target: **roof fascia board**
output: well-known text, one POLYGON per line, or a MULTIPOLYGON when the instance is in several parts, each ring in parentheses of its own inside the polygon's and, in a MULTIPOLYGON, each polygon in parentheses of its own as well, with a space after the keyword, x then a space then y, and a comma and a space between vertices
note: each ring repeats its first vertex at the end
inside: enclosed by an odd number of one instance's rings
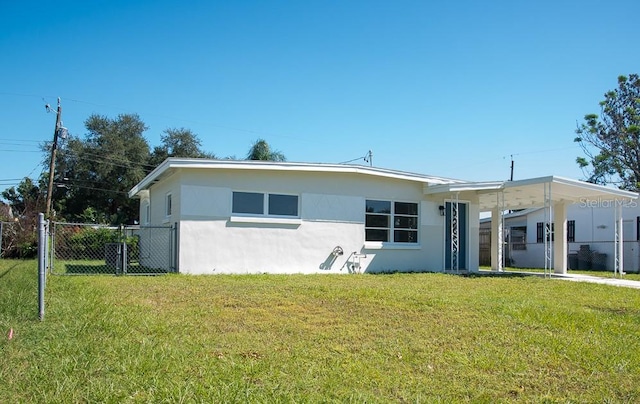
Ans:
POLYGON ((172 168, 181 169, 185 168, 202 169, 212 168, 221 169, 248 170, 285 171, 340 173, 352 173, 418 182, 426 184, 443 184, 453 182, 461 183, 464 181, 439 177, 434 177, 411 173, 378 168, 353 165, 327 164, 297 163, 287 163, 273 162, 209 160, 199 159, 168 158, 128 192, 129 197, 134 197, 141 191, 149 187, 168 170, 172 168))

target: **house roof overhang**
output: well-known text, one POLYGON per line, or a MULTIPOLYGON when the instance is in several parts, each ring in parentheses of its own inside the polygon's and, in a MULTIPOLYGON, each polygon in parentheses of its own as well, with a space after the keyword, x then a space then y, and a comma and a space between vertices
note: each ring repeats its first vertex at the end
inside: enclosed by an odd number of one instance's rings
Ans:
POLYGON ((453 179, 374 167, 349 164, 301 163, 262 161, 215 160, 207 159, 179 158, 168 158, 131 189, 128 194, 130 198, 139 198, 141 191, 148 190, 152 185, 182 169, 223 169, 273 171, 339 173, 350 173, 418 182, 428 186, 459 183, 464 183, 464 181, 453 179))
POLYGON ((500 207, 507 209, 521 209, 545 206, 545 198, 552 203, 563 202, 569 204, 574 203, 600 201, 630 201, 638 198, 638 194, 633 192, 621 190, 556 176, 548 176, 536 178, 512 181, 476 182, 442 184, 425 187, 424 195, 443 195, 471 193, 477 195, 481 211, 488 211, 500 207))

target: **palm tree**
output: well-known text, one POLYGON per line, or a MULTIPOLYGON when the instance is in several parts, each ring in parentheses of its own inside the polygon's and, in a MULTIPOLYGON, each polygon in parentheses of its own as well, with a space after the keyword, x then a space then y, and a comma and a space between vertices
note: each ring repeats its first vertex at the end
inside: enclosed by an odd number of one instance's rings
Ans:
POLYGON ((286 157, 281 152, 277 151, 272 151, 268 143, 263 139, 257 139, 253 144, 250 149, 246 159, 249 160, 254 160, 271 161, 282 162, 286 161, 286 157))

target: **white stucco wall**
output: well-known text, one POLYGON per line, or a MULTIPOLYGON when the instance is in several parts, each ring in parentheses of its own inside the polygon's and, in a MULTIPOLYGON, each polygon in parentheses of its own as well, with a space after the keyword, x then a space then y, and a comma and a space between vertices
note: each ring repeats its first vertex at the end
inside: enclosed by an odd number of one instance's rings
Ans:
MULTIPOLYGON (((189 169, 176 173, 151 187, 150 192, 152 223, 178 223, 178 268, 180 272, 197 274, 232 273, 347 273, 355 261, 351 253, 362 254, 360 270, 370 272, 443 270, 443 219, 437 207, 443 202, 425 200, 422 183, 396 179, 389 179, 358 174, 253 170, 189 169), (419 243, 396 244, 364 243, 365 203, 366 199, 373 199, 419 203, 419 243), (291 219, 231 215, 232 191, 296 194, 299 199, 299 218, 291 219), (172 195, 173 212, 170 218, 164 216, 164 198, 169 191, 172 195), (344 255, 335 257, 331 253, 337 245, 343 249, 344 255)), ((478 206, 470 203, 469 214, 468 268, 477 269, 478 254, 477 250, 478 206)))

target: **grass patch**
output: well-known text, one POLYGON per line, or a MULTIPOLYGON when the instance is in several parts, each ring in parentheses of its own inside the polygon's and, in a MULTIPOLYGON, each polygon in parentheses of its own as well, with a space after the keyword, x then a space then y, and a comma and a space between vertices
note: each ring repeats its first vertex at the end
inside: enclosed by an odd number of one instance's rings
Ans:
POLYGON ((45 322, 37 321, 37 262, 0 260, 0 397, 7 402, 158 402, 162 401, 251 402, 345 402, 522 401, 633 402, 640 401, 640 294, 637 290, 600 285, 548 280, 532 277, 465 277, 437 274, 351 275, 289 275, 121 277, 109 276, 74 277, 48 276, 45 322), (6 338, 11 327, 14 331, 13 339, 6 338))

